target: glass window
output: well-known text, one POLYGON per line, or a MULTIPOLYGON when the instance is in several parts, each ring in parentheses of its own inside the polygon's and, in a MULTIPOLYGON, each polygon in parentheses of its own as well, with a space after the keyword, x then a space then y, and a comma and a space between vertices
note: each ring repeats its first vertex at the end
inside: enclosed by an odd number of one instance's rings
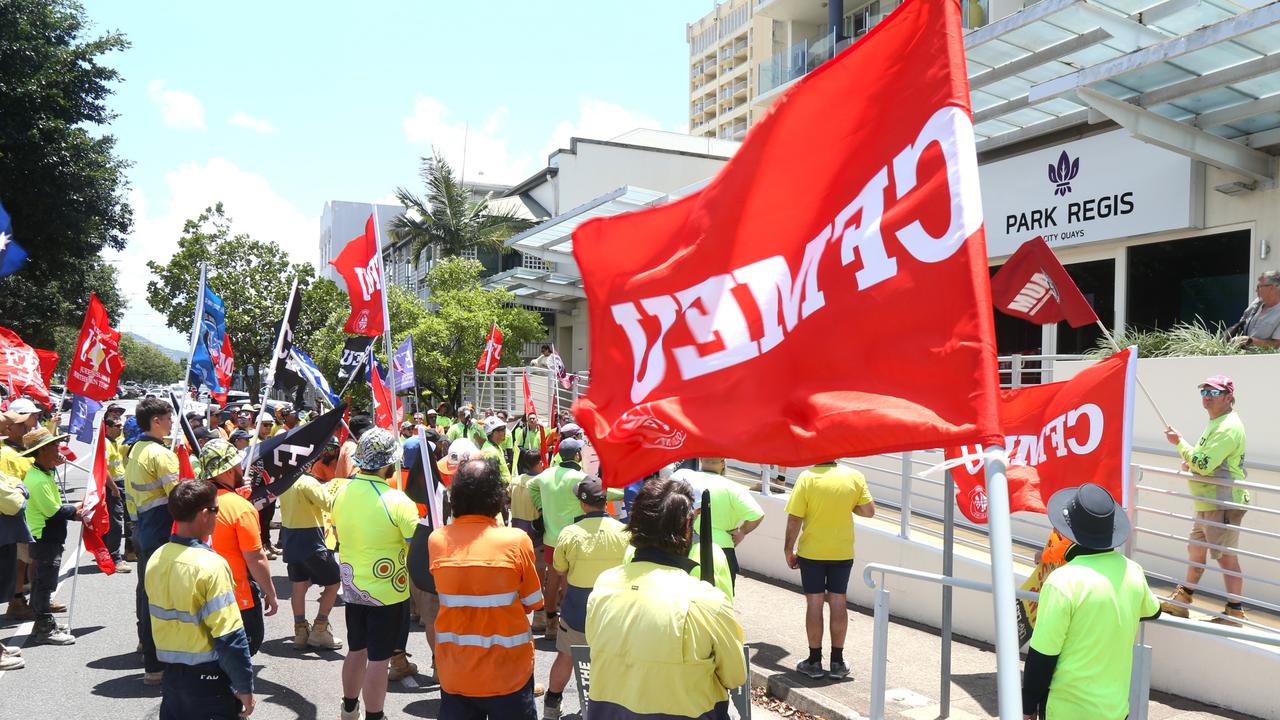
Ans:
POLYGON ((1208 325, 1229 325, 1238 319, 1249 301, 1251 288, 1250 267, 1251 238, 1248 230, 1127 247, 1127 325, 1133 328, 1166 330, 1181 322, 1193 322, 1198 318, 1208 325))
MULTIPOLYGON (((1115 260, 1107 260, 1067 264, 1065 268, 1102 322, 1110 328, 1114 322, 1115 312, 1115 260)), ((1075 329, 1065 322, 1057 325, 1057 354, 1079 354, 1088 352, 1095 348, 1102 337, 1102 332, 1095 324, 1075 329)))

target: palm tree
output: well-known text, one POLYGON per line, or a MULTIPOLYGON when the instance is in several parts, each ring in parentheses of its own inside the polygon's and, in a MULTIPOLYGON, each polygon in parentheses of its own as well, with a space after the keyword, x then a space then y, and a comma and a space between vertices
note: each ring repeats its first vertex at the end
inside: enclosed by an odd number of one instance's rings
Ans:
POLYGON ((398 240, 411 240, 410 253, 416 270, 423 250, 438 249, 443 257, 455 257, 470 249, 492 249, 501 254, 504 240, 532 226, 532 221, 513 214, 490 209, 489 197, 473 200, 470 192, 453 173, 450 164, 436 152, 431 157, 422 159, 421 177, 429 189, 425 198, 419 198, 403 188, 397 188, 396 197, 408 212, 392 220, 391 231, 398 240))

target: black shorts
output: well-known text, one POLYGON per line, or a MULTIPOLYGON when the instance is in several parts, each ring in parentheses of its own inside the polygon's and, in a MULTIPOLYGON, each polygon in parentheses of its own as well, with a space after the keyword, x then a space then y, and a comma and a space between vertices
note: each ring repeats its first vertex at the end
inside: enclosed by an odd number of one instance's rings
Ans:
POLYGON ((288 579, 293 582, 307 582, 326 587, 340 582, 340 575, 339 566, 333 551, 326 549, 319 550, 300 562, 291 562, 287 564, 288 579))
POLYGON ((369 661, 388 660, 396 650, 403 649, 402 630, 408 626, 409 602, 405 600, 392 605, 380 606, 362 605, 350 602, 345 605, 345 614, 347 629, 347 644, 350 651, 367 650, 369 661))
POLYGON ((847 594, 848 583, 853 565, 853 560, 813 560, 801 557, 798 560, 801 576, 803 592, 807 594, 821 594, 825 593, 842 594, 847 594))

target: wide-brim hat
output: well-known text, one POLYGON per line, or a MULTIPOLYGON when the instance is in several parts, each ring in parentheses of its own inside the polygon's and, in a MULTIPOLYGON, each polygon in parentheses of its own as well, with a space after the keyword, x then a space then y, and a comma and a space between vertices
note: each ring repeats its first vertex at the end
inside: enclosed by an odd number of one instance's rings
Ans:
POLYGON ((1059 490, 1048 500, 1047 513, 1052 526, 1065 537, 1074 543, 1089 549, 1105 550, 1117 547, 1126 541, 1131 531, 1129 519, 1107 490, 1093 483, 1087 483, 1078 487, 1059 490))
POLYGON ((20 455, 28 456, 33 454, 43 447, 49 444, 62 442, 72 437, 68 434, 54 434, 46 428, 41 426, 27 433, 23 437, 23 443, 24 449, 20 455))
POLYGON ((199 454, 201 466, 201 478, 206 479, 211 479, 228 471, 242 463, 245 457, 245 451, 236 449, 229 441, 218 439, 211 439, 205 443, 199 454))
POLYGON ((399 462, 402 456, 402 447, 398 437, 380 428, 372 428, 363 434, 357 444, 357 449, 352 458, 355 465, 364 471, 375 471, 399 462))

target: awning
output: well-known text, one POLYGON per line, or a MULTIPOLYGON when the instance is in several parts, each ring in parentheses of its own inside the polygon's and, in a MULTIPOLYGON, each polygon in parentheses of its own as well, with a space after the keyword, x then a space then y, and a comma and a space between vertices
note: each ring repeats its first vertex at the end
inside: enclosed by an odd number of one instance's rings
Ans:
POLYGON ((555 311, 566 311, 572 309, 573 303, 586 299, 581 284, 581 278, 526 268, 514 268, 485 279, 485 289, 504 289, 513 294, 515 304, 555 311))
POLYGON ((590 219, 614 215, 645 208, 665 197, 665 193, 635 187, 623 186, 605 195, 562 213, 507 240, 505 246, 555 265, 556 269, 578 275, 577 267, 572 255, 572 233, 580 225, 590 219))

